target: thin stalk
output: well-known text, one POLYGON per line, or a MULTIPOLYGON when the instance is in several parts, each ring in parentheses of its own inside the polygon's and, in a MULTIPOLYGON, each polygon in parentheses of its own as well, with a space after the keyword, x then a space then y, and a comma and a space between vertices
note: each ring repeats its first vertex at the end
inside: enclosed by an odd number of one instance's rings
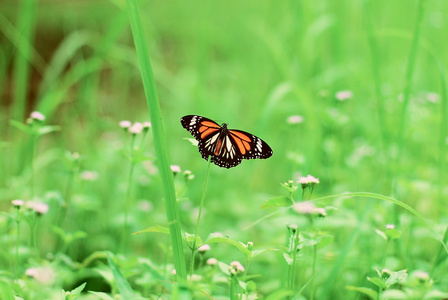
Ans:
POLYGON ((136 0, 126 0, 127 8, 133 36, 140 67, 142 79, 152 125, 152 129, 154 140, 155 152, 162 181, 162 185, 166 206, 166 211, 170 233, 171 244, 173 252, 174 264, 176 271, 177 281, 186 282, 187 276, 180 223, 180 216, 175 194, 174 182, 168 159, 167 149, 162 120, 157 90, 146 41, 143 31, 138 5, 136 0))
MULTIPOLYGON (((412 43, 408 59, 406 70, 404 83, 403 100, 403 105, 401 113, 399 129, 398 134, 398 148, 396 160, 396 165, 399 166, 400 160, 402 156, 402 152, 404 147, 404 133, 406 126, 406 119, 409 104, 410 96, 412 85, 412 80, 414 73, 415 66, 417 58, 417 52, 420 38, 421 26, 424 14, 424 4, 427 0, 419 0, 417 11, 417 16, 412 43)), ((396 167, 395 169, 394 176, 396 176, 396 167)), ((396 188, 395 184, 393 188, 396 188)))
POLYGON ((316 270, 317 252, 317 245, 313 245, 313 254, 312 271, 310 286, 311 288, 310 296, 310 300, 313 300, 314 298, 315 290, 314 285, 314 281, 316 270))
POLYGON ((31 175, 31 180, 30 184, 31 192, 31 199, 33 199, 35 195, 35 158, 36 146, 37 138, 36 134, 32 134, 31 137, 31 157, 30 161, 31 175))
POLYGON ((128 175, 128 182, 125 201, 124 223, 123 225, 121 243, 119 252, 124 253, 127 248, 127 240, 128 232, 127 234, 128 222, 128 217, 130 209, 131 205, 132 207, 131 200, 131 190, 135 165, 134 155, 135 151, 134 147, 136 134, 132 134, 132 138, 130 147, 131 163, 128 175))
POLYGON ((297 230, 293 233, 292 238, 292 245, 293 261, 291 266, 290 281, 290 287, 293 292, 295 290, 296 272, 296 267, 297 253, 297 249, 296 238, 298 233, 297 230))
POLYGON ((17 283, 19 279, 19 253, 20 235, 20 222, 21 221, 17 220, 17 237, 15 258, 16 258, 15 272, 15 276, 17 283))
POLYGON ((19 17, 17 27, 24 40, 28 41, 30 43, 25 43, 21 46, 22 51, 17 53, 14 65, 14 78, 15 86, 14 90, 13 113, 12 112, 13 119, 20 120, 24 119, 26 105, 30 69, 28 62, 32 52, 31 42, 33 34, 33 28, 35 16, 35 0, 21 0, 18 15, 19 17))
POLYGON ((211 164, 210 155, 208 158, 208 166, 205 179, 202 195, 199 209, 197 221, 194 238, 192 247, 191 251, 192 251, 191 255, 190 270, 190 276, 193 275, 194 263, 196 248, 196 241, 198 234, 200 221, 206 193, 208 183, 209 173, 211 164))
MULTIPOLYGON (((400 118, 400 122, 398 134, 398 144, 397 155, 394 161, 393 166, 392 187, 393 187, 392 191, 394 195, 397 193, 397 174, 400 172, 402 154, 405 142, 404 132, 405 132, 408 108, 409 104, 412 85, 412 81, 417 57, 417 52, 420 38, 421 26, 424 14, 424 4, 426 0, 419 0, 417 11, 417 18, 415 24, 413 39, 408 59, 404 83, 403 100, 403 105, 400 118)), ((406 251, 405 250, 401 239, 396 239, 397 251, 400 255, 408 267, 412 267, 412 260, 409 259, 406 251)), ((400 223, 400 215, 397 205, 394 208, 394 221, 398 226, 400 223)))

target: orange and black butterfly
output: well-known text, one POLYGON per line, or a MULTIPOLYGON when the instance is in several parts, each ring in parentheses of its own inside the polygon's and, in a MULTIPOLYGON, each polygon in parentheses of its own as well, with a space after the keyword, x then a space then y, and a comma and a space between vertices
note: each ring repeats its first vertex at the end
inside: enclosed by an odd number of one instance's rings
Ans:
POLYGON ((221 125, 210 119, 196 115, 188 115, 181 118, 181 124, 186 129, 198 140, 198 145, 199 151, 204 159, 208 160, 209 155, 212 162, 221 167, 230 168, 239 165, 243 159, 257 159, 255 158, 265 159, 271 157, 273 152, 267 143, 252 134, 240 130, 228 129, 226 122, 221 125))

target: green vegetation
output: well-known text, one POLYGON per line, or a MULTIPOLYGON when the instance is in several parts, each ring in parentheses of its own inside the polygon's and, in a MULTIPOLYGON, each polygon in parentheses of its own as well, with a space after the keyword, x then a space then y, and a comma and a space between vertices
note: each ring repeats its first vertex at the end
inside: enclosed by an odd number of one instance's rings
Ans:
POLYGON ((0 2, 0 134, 0 299, 285 299, 448 299, 448 223, 447 194, 448 101, 446 69, 448 65, 447 6, 444 0, 350 1, 62 1, 17 0, 0 2), (232 169, 220 168, 202 159, 196 146, 186 140, 192 136, 180 125, 180 117, 191 114, 201 115, 257 135, 269 144, 275 153, 267 160, 248 160, 232 169))

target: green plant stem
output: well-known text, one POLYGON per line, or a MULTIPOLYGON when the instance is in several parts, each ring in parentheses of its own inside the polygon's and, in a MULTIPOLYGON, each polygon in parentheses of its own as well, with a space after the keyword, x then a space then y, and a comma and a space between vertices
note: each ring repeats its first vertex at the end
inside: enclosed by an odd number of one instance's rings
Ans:
POLYGON ((35 0, 21 0, 18 15, 17 33, 22 35, 23 39, 29 42, 21 44, 21 51, 17 53, 14 65, 14 78, 15 86, 14 90, 13 113, 12 112, 13 119, 22 120, 25 115, 25 111, 29 81, 30 68, 28 62, 32 52, 31 42, 33 34, 33 28, 35 16, 35 0))
POLYGON ((312 268, 312 272, 310 286, 311 289, 310 294, 310 300, 313 300, 314 298, 315 291, 314 284, 314 279, 316 271, 317 252, 317 245, 313 245, 313 257, 312 268))
POLYGON ((296 238, 297 238, 298 231, 296 231, 293 233, 292 240, 292 249, 291 249, 293 253, 293 261, 291 266, 290 281, 290 287, 293 292, 295 289, 296 271, 297 250, 296 238))
MULTIPOLYGON (((19 253, 20 235, 20 222, 21 221, 17 220, 17 234, 16 251, 15 255, 16 257, 15 276, 17 283, 19 279, 19 253)), ((19 213, 20 215, 20 212, 19 213)))
POLYGON ((31 176, 30 189, 31 187, 31 199, 33 199, 35 195, 35 158, 36 146, 37 138, 36 134, 32 134, 31 137, 31 156, 30 160, 31 176))
POLYGON ((205 198, 208 183, 209 173, 211 164, 210 155, 208 158, 208 166, 204 183, 203 191, 202 194, 200 204, 197 221, 196 225, 194 238, 192 247, 191 251, 190 272, 190 276, 193 275, 194 264, 195 254, 197 249, 196 248, 196 242, 198 234, 201 216, 205 198))
POLYGON ((177 281, 186 282, 187 276, 180 223, 180 217, 175 193, 173 176, 169 165, 166 142, 163 127, 162 118, 156 85, 148 52, 146 40, 144 35, 138 6, 136 0, 126 0, 127 8, 133 36, 140 67, 141 74, 151 122, 155 148, 155 152, 159 169, 166 206, 166 211, 170 233, 171 244, 173 252, 174 264, 176 271, 177 281))
POLYGON ((131 190, 132 186, 135 163, 134 157, 135 151, 134 147, 136 134, 132 134, 132 138, 130 147, 131 163, 128 175, 128 182, 125 201, 124 222, 122 232, 122 236, 120 244, 120 252, 125 253, 127 249, 128 231, 128 218, 131 205, 132 207, 131 194, 131 190))

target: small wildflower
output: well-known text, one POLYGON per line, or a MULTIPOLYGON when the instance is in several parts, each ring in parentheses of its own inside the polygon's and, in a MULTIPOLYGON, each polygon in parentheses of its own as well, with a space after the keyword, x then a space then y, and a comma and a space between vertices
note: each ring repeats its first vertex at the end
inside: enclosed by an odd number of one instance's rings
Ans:
POLYGON ((176 165, 171 165, 170 167, 172 172, 173 172, 174 175, 176 175, 176 174, 181 172, 181 170, 180 166, 176 165))
POLYGON ((79 153, 78 152, 74 152, 72 153, 72 157, 74 160, 78 160, 80 157, 79 153))
POLYGON ((26 203, 22 200, 18 199, 16 200, 12 200, 12 205, 13 203, 14 207, 19 208, 25 204, 26 203))
POLYGON ((45 120, 45 116, 41 113, 37 111, 35 111, 30 114, 30 118, 33 120, 43 121, 45 120))
POLYGON ((287 189, 288 191, 293 192, 298 188, 297 184, 296 186, 293 180, 289 180, 288 182, 283 183, 283 187, 287 189))
POLYGON ((253 247, 253 242, 248 242, 246 246, 247 249, 251 251, 252 251, 253 247))
POLYGON ((54 270, 49 267, 37 267, 35 268, 28 268, 25 272, 26 275, 33 278, 40 283, 48 285, 52 283, 56 277, 54 270))
POLYGON ((313 202, 309 201, 304 201, 302 202, 298 202, 293 205, 293 210, 298 213, 305 214, 314 214, 316 211, 316 207, 313 202))
POLYGON ((413 276, 421 282, 425 282, 429 281, 430 277, 428 273, 424 271, 418 270, 413 272, 413 276))
POLYGON ((177 271, 176 273, 176 269, 173 269, 171 273, 172 275, 176 275, 177 271))
POLYGON ((395 225, 393 224, 387 224, 386 227, 386 229, 395 229, 395 225))
POLYGON ((184 177, 186 181, 189 181, 193 180, 195 176, 194 176, 190 170, 185 170, 183 173, 184 177))
POLYGON ((150 124, 152 123, 147 121, 143 123, 143 127, 144 129, 148 129, 151 128, 152 125, 150 124))
POLYGON ((203 245, 198 248, 198 252, 201 253, 205 253, 205 252, 210 250, 211 249, 209 245, 207 244, 205 244, 203 245))
POLYGON ((127 120, 124 120, 119 122, 119 126, 124 129, 129 129, 127 128, 131 127, 132 123, 131 122, 127 120))
POLYGON ((48 204, 41 202, 27 202, 26 205, 29 209, 34 210, 38 215, 42 215, 47 213, 49 209, 49 208, 48 204))
POLYGON ((230 271, 232 275, 238 275, 244 272, 245 270, 245 269, 239 261, 232 261, 230 264, 230 271))
POLYGON ((326 210, 325 208, 316 208, 315 210, 318 215, 322 217, 325 217, 327 215, 326 210))
POLYGON ((295 124, 299 124, 304 122, 304 117, 299 115, 293 115, 289 117, 288 116, 287 123, 292 125, 295 124))
POLYGON ((140 200, 142 201, 138 201, 137 206, 139 210, 139 211, 144 212, 149 212, 153 210, 153 205, 150 201, 146 200, 140 200))
POLYGON ((87 181, 94 181, 98 179, 98 173, 94 171, 92 171, 84 170, 86 171, 82 171, 80 175, 81 179, 87 181))
POLYGON ((298 227, 296 224, 291 224, 287 226, 288 230, 290 230, 294 233, 297 231, 298 227))
POLYGON ((209 258, 206 262, 207 264, 212 266, 217 264, 218 262, 216 258, 209 258))
POLYGON ((307 187, 313 188, 318 184, 320 183, 319 179, 311 175, 307 175, 306 177, 303 176, 299 178, 298 183, 301 184, 302 188, 303 189, 309 188, 307 187))
POLYGON ((128 129, 129 132, 135 135, 141 133, 143 129, 143 125, 141 123, 137 122, 135 123, 130 127, 128 129))
POLYGON ((191 281, 195 281, 198 282, 202 280, 202 276, 201 275, 193 274, 191 276, 187 276, 190 278, 187 278, 191 281))
POLYGON ((342 90, 344 91, 340 91, 335 94, 336 99, 340 101, 344 101, 353 97, 353 93, 351 91, 347 90, 342 90))
POLYGON ((433 92, 429 92, 428 94, 427 92, 426 99, 427 101, 433 103, 438 103, 440 99, 440 95, 438 94, 433 92))

